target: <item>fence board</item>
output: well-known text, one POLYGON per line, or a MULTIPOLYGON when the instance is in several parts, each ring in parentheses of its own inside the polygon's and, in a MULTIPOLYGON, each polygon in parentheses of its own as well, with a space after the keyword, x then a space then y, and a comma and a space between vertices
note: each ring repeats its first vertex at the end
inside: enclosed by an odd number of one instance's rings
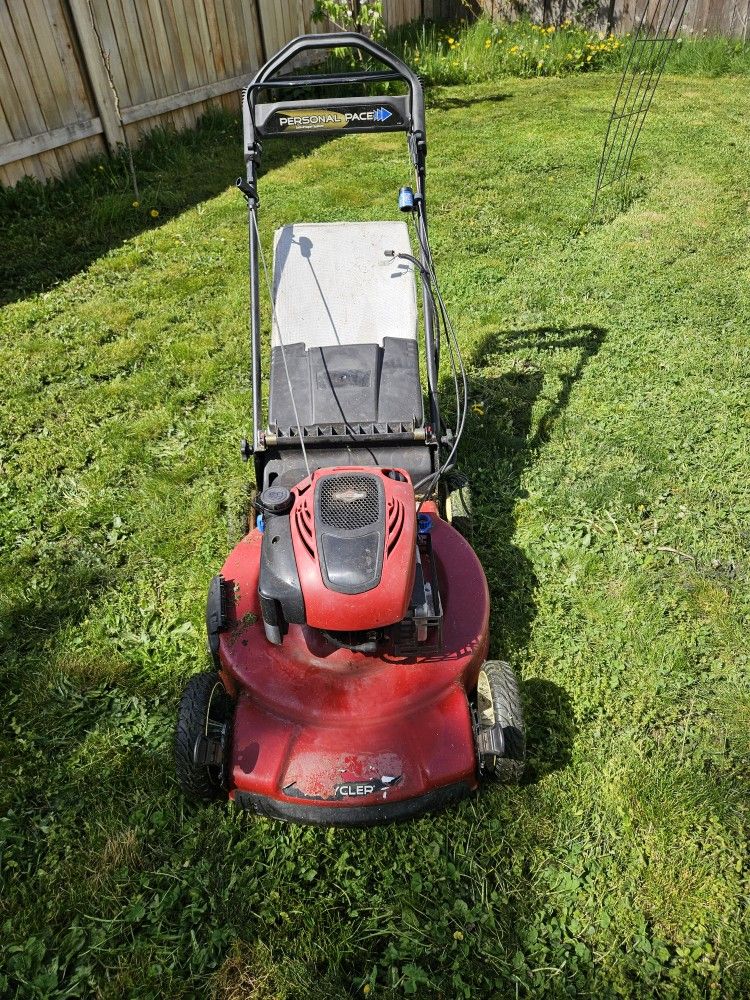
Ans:
POLYGON ((281 33, 285 41, 292 37, 292 31, 290 21, 289 3, 277 5, 276 9, 277 15, 277 22, 280 26, 281 33))
MULTIPOLYGON (((133 103, 136 98, 131 93, 131 86, 138 86, 138 81, 133 80, 134 68, 131 61, 129 73, 123 63, 118 39, 123 38, 123 48, 129 49, 129 44, 125 43, 127 32, 118 3, 116 11, 104 0, 72 0, 71 5, 73 11, 79 5, 85 15, 77 25, 82 44, 86 35, 93 36, 91 43, 92 50, 99 43, 105 67, 105 77, 110 75, 121 106, 133 103)), ((88 55, 86 59, 88 66, 88 55)))
POLYGON ((82 63, 85 67, 94 97, 95 104, 101 118, 107 142, 111 150, 124 141, 125 136, 116 106, 115 96, 112 89, 109 70, 102 48, 99 34, 95 31, 92 19, 92 10, 86 0, 68 0, 70 12, 80 44, 82 53, 82 63))
POLYGON ((144 102, 153 96, 154 90, 150 75, 144 65, 145 61, 141 41, 132 24, 132 13, 129 21, 126 12, 132 12, 132 6, 128 0, 123 4, 120 0, 100 0, 97 5, 108 9, 114 33, 110 55, 112 73, 117 91, 120 96, 120 107, 144 102), (128 98, 123 97, 123 90, 127 90, 128 98))
POLYGON ((229 29, 226 7, 224 0, 215 0, 216 6, 216 21, 225 67, 224 75, 235 76, 242 69, 237 60, 236 47, 236 40, 232 35, 229 29))
POLYGON ((123 110, 122 116, 124 124, 130 124, 155 117, 159 117, 171 111, 188 106, 201 103, 212 98, 235 92, 239 92, 246 83, 248 78, 246 73, 240 76, 207 84, 200 88, 159 98, 134 107, 123 110))
POLYGON ((264 30, 267 49, 269 57, 276 51, 277 51, 286 40, 283 30, 283 24, 279 22, 278 13, 278 6, 275 0, 260 0, 259 4, 261 17, 264 25, 264 30))
MULTIPOLYGON (((179 48, 170 41, 164 6, 159 0, 147 0, 148 9, 156 50, 161 56, 161 66, 164 79, 164 88, 161 92, 165 94, 174 93, 189 89, 187 83, 184 66, 179 48)), ((169 121, 177 128, 188 127, 191 123, 191 119, 183 110, 179 110, 169 117, 169 121)))
MULTIPOLYGON (((77 118, 84 119, 97 109, 88 85, 87 76, 82 71, 81 54, 76 41, 71 21, 67 9, 60 0, 47 0, 44 4, 49 18, 50 27, 59 59, 66 79, 71 100, 71 106, 77 118)), ((97 146, 102 149, 100 141, 97 146)))
POLYGON ((191 3, 194 13, 194 19, 190 38, 193 42, 193 49, 196 59, 196 64, 207 82, 216 82, 217 75, 211 52, 211 44, 205 12, 205 5, 203 0, 185 0, 185 8, 187 12, 191 3), (198 32, 194 31, 197 23, 198 32))
POLYGON ((104 130, 99 117, 87 121, 79 122, 10 142, 5 142, 0 148, 0 165, 5 165, 34 155, 45 151, 72 144, 77 141, 101 134, 104 130))

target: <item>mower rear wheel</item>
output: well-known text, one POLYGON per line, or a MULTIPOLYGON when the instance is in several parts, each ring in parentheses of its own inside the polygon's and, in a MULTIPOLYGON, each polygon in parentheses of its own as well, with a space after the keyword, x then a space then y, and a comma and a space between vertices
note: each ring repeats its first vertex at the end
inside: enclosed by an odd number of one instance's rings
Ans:
POLYGON ((255 522, 255 502, 257 491, 249 484, 244 484, 240 491, 229 491, 226 498, 227 528, 227 537, 228 543, 231 549, 248 534, 255 522))
POLYGON ((203 736, 220 740, 228 755, 232 708, 232 701, 217 672, 204 672, 189 679, 180 701, 174 740, 175 763, 178 781, 185 794, 199 799, 212 800, 226 795, 225 761, 221 764, 196 764, 196 748, 199 738, 203 736))
POLYGON ((499 727, 503 735, 504 752, 502 756, 484 757, 484 773, 496 782, 504 784, 517 784, 523 775, 525 755, 525 734, 522 708, 517 679, 512 667, 506 661, 487 661, 480 672, 477 686, 476 699, 477 720, 479 727, 499 727))
POLYGON ((446 518, 452 525, 465 539, 471 543, 473 535, 473 524, 471 490, 468 479, 459 473, 454 473, 448 479, 446 486, 445 508, 446 518))

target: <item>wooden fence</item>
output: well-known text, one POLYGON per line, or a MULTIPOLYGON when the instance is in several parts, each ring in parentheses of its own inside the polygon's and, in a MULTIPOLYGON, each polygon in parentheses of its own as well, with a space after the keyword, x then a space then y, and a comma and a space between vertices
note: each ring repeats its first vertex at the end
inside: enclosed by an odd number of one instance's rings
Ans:
MULTIPOLYGON (((566 17, 580 20, 597 30, 613 30, 618 33, 626 33, 638 26, 644 7, 644 0, 599 0, 599 4, 593 4, 588 0, 479 0, 481 7, 489 16, 500 19, 511 19, 524 15, 539 23, 559 25, 566 17)), ((699 37, 705 35, 722 35, 746 41, 750 40, 750 0, 688 0, 680 34, 690 37, 699 37)), ((653 11, 658 0, 646 0, 653 11)))
MULTIPOLYGON (((746 41, 750 38, 750 0, 688 0, 681 28, 681 34, 690 37, 700 37, 704 35, 722 35, 746 41)), ((615 29, 621 32, 628 31, 637 26, 643 12, 643 0, 619 0, 615 10, 614 25, 615 29)), ((649 0, 652 9, 656 6, 655 0, 649 0)))
MULTIPOLYGON (((77 162, 111 150, 124 143, 135 144, 142 134, 159 124, 190 128, 212 103, 238 110, 240 88, 264 60, 296 35, 325 29, 311 20, 313 0, 0 0, 0 184, 12 185, 27 174, 42 181, 68 172, 77 162)), ((424 0, 384 0, 389 27, 423 15, 424 0)), ((426 5, 439 4, 439 0, 426 0, 426 5)))

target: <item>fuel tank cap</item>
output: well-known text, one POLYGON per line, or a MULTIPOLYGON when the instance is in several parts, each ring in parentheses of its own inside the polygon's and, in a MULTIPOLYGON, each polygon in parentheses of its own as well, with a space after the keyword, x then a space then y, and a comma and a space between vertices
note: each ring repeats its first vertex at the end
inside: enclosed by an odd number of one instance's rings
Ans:
POLYGON ((271 514, 282 515, 288 512, 292 506, 292 496, 290 491, 284 487, 278 486, 271 486, 264 489, 260 495, 260 505, 266 512, 271 514))

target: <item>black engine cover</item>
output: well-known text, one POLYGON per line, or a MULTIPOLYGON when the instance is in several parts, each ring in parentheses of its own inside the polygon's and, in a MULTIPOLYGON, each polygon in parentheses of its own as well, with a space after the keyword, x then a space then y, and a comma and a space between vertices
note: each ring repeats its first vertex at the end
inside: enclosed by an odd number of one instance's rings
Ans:
POLYGON ((385 538, 385 497, 381 478, 364 473, 331 474, 320 479, 316 487, 314 506, 317 546, 323 582, 328 589, 345 594, 360 594, 378 586, 382 573, 385 538))

